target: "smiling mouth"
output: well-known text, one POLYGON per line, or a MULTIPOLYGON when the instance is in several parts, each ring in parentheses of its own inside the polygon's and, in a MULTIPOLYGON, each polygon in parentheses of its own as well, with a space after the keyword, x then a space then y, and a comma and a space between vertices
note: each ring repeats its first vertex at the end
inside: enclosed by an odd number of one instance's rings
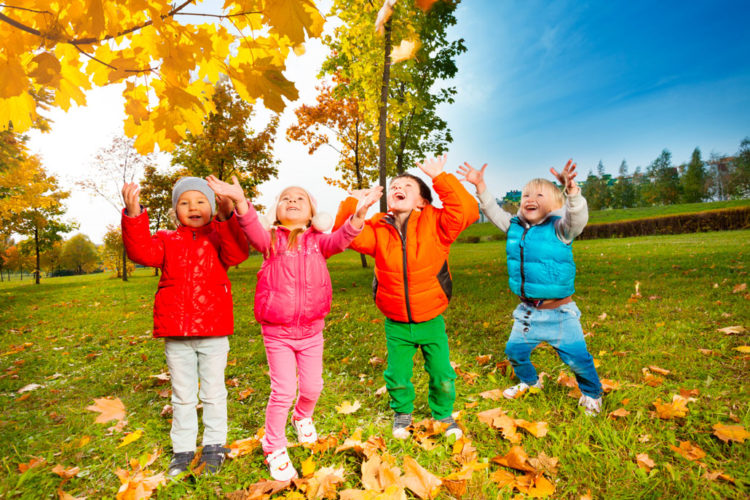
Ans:
POLYGON ((398 193, 394 195, 394 198, 397 200, 403 200, 407 197, 405 195, 401 193, 398 193))
POLYGON ((192 215, 188 217, 190 218, 188 219, 195 220, 199 220, 203 217, 199 215, 192 215))

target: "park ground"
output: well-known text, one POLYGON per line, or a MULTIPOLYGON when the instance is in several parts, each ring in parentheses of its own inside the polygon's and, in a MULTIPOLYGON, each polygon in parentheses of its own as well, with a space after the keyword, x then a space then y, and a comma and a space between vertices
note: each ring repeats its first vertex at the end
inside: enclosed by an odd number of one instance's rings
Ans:
MULTIPOLYGON (((475 470, 464 483, 464 498, 512 498, 523 489, 499 486, 498 479, 512 473, 517 480, 525 473, 492 460, 520 445, 554 489, 551 498, 745 498, 750 492, 750 445, 739 429, 750 430, 748 328, 750 324, 749 256, 750 230, 653 237, 580 241, 573 246, 578 269, 576 298, 589 348, 608 387, 601 416, 590 419, 576 407, 575 389, 565 385, 570 372, 547 345, 536 349, 531 360, 547 375, 544 391, 518 400, 495 400, 491 391, 517 383, 505 363, 504 349, 517 300, 508 290, 503 241, 455 245, 450 258, 455 291, 446 318, 452 358, 458 368, 456 411, 474 449, 475 470), (477 415, 500 407, 511 420, 537 423, 537 432, 498 430, 477 415)), ((127 284, 103 274, 42 280, 40 287, 23 282, 0 283, 0 498, 57 498, 63 491, 77 497, 114 498, 121 483, 115 471, 139 467, 129 459, 147 462, 154 449, 163 451, 148 468, 162 472, 169 461, 169 414, 159 415, 170 400, 162 342, 151 338, 151 310, 157 280, 150 269, 138 269, 127 284), (120 398, 126 410, 126 423, 108 431, 115 422, 95 423, 98 413, 87 409, 99 398, 120 398)), ((444 478, 462 467, 455 445, 441 436, 401 442, 390 437, 391 412, 385 395, 378 395, 386 356, 382 317, 371 300, 372 268, 361 269, 358 254, 348 251, 328 261, 334 288, 333 307, 326 330, 325 387, 314 417, 320 434, 344 440, 361 430, 361 441, 382 437, 383 455, 391 454, 399 468, 408 455, 433 475, 444 478), (350 413, 340 413, 347 402, 360 408, 350 413)), ((253 437, 262 426, 269 385, 259 325, 252 319, 253 289, 261 258, 256 254, 229 274, 233 284, 236 329, 226 372, 229 394, 229 442, 253 437)), ((169 482, 155 491, 155 498, 211 498, 239 490, 268 477, 259 449, 227 462, 218 475, 169 482)), ((362 488, 362 454, 353 449, 336 452, 294 447, 289 450, 298 470, 305 459, 311 469, 344 468, 342 488, 362 488)), ((416 422, 429 416, 425 376, 420 355, 416 356, 416 422)), ((460 496, 445 485, 434 492, 440 499, 460 496)))

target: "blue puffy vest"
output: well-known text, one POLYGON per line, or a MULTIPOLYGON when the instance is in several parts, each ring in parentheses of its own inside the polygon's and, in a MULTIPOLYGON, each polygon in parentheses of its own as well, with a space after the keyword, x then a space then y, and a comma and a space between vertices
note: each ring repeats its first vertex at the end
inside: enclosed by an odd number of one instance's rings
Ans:
POLYGON ((574 293, 575 267, 572 251, 572 245, 562 242, 557 236, 555 230, 555 221, 559 220, 560 216, 550 216, 542 224, 526 227, 518 217, 513 217, 507 234, 506 252, 510 287, 512 292, 523 298, 538 299, 555 299, 567 297, 574 293))

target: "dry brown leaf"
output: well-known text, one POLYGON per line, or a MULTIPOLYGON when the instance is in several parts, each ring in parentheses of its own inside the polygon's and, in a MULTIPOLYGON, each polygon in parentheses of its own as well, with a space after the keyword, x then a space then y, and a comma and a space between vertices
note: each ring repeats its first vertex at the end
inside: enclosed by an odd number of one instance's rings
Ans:
POLYGON ((375 393, 376 396, 380 396, 386 393, 387 392, 387 388, 384 384, 383 386, 376 390, 375 393))
POLYGON ((121 486, 118 491, 116 498, 118 500, 145 499, 150 497, 152 493, 158 486, 166 483, 165 473, 161 473, 152 475, 150 471, 137 469, 132 471, 127 471, 119 468, 115 473, 121 481, 121 486))
POLYGON ((746 290, 747 288, 747 284, 745 283, 740 283, 742 284, 735 285, 732 290, 732 293, 739 293, 746 290))
POLYGON ((546 473, 553 477, 557 475, 557 467, 559 463, 559 459, 556 457, 549 457, 543 452, 535 458, 529 458, 528 461, 531 466, 538 471, 546 473))
POLYGON ((425 469, 411 457, 406 455, 403 461, 404 475, 401 479, 401 484, 413 492, 414 494, 423 499, 431 499, 436 497, 440 489, 442 483, 441 479, 436 476, 425 469))
POLYGON ((578 384, 575 377, 569 375, 565 372, 560 372, 560 373, 557 379, 557 384, 562 385, 566 387, 573 388, 577 388, 578 384))
POLYGON ((680 391, 680 395, 685 398, 689 398, 700 395, 700 390, 696 388, 697 389, 693 389, 687 390, 689 389, 680 388, 679 391, 680 391))
POLYGON ((617 418, 622 418, 627 416, 631 413, 630 412, 624 408, 620 408, 614 411, 613 411, 608 414, 608 418, 615 420, 617 418))
POLYGON ((723 441, 728 442, 730 441, 743 443, 750 435, 741 425, 726 425, 719 423, 713 425, 714 430, 713 434, 723 441))
POLYGON ((750 346, 746 345, 742 345, 734 348, 734 350, 736 350, 744 354, 750 353, 750 346))
POLYGON ((248 397, 256 391, 252 388, 247 388, 239 392, 238 396, 238 400, 242 401, 248 397))
POLYGON ((465 435, 458 439, 457 439, 453 445, 452 452, 452 458, 460 464, 466 464, 478 460, 478 454, 476 449, 471 442, 465 435))
POLYGON ((490 362, 492 358, 492 354, 489 354, 485 355, 480 355, 475 358, 478 365, 482 366, 490 362))
POLYGON ((165 372, 155 375, 149 375, 149 378, 155 379, 157 385, 160 385, 168 382, 171 380, 169 372, 165 372))
POLYGON ((639 468, 643 470, 648 473, 656 466, 655 462, 645 453, 641 453, 636 456, 636 462, 639 468))
POLYGON ((531 486, 526 489, 527 490, 521 489, 518 485, 518 481, 516 487, 521 491, 533 498, 542 498, 547 497, 553 494, 555 489, 554 484, 541 474, 535 475, 528 474, 527 476, 533 481, 531 486))
POLYGON ((654 365, 650 365, 648 368, 652 371, 659 374, 664 375, 668 375, 672 372, 670 370, 664 369, 654 365))
POLYGON ((52 472, 63 478, 68 479, 75 476, 80 472, 80 468, 76 466, 74 467, 66 468, 58 463, 52 470, 52 472))
POLYGON ((339 500, 407 500, 407 496, 403 487, 399 485, 393 485, 385 489, 385 491, 381 492, 369 490, 362 490, 350 489, 339 491, 339 500))
POLYGON ((515 419, 515 424, 519 427, 523 428, 535 437, 539 438, 545 436, 548 432, 548 423, 540 421, 538 422, 529 422, 525 420, 521 419, 515 419))
POLYGON ((228 447, 230 451, 227 455, 227 457, 232 459, 252 453, 256 448, 260 446, 260 440, 264 433, 264 429, 260 429, 255 436, 232 442, 228 447))
POLYGON ((86 410, 94 411, 100 413, 95 420, 95 423, 104 423, 113 420, 122 421, 126 415, 125 407, 119 398, 98 398, 94 399, 95 404, 86 407, 86 410))
POLYGON ((503 469, 499 469, 490 474, 490 480, 496 483, 498 488, 508 486, 512 488, 516 481, 516 478, 514 474, 510 472, 503 469))
POLYGON ((504 391, 501 389, 494 389, 492 390, 485 391, 479 394, 479 396, 486 399, 490 399, 494 401, 501 401, 504 397, 502 393, 504 391))
POLYGON ((670 449, 674 451, 685 458, 692 461, 699 460, 707 455, 701 448, 694 445, 688 441, 681 441, 679 448, 673 445, 669 445, 670 449))
POLYGON ((600 379, 601 385, 602 385, 602 389, 606 394, 614 390, 618 390, 621 386, 620 382, 615 381, 610 379, 600 379))
POLYGON ((375 356, 369 359, 369 364, 373 366, 377 366, 381 365, 385 363, 385 360, 379 357, 375 356))
POLYGON ((41 457, 32 457, 28 463, 24 463, 18 464, 18 469, 20 473, 23 473, 30 469, 41 466, 46 464, 46 460, 41 457))
POLYGON ((165 404, 160 413, 160 416, 165 417, 165 416, 169 416, 173 414, 173 408, 170 404, 165 404))
POLYGON ((479 402, 478 401, 474 401, 472 402, 468 402, 464 404, 465 409, 470 409, 475 407, 478 406, 479 402))
POLYGON ((647 368, 643 368, 642 371, 644 378, 644 383, 652 387, 656 387, 660 385, 664 382, 664 378, 662 377, 651 374, 647 368))
POLYGON ((344 482, 345 468, 324 467, 315 472, 314 476, 308 480, 307 499, 327 498, 336 499, 338 486, 344 482))
POLYGON ((708 471, 702 476, 703 478, 714 481, 719 478, 724 480, 728 482, 735 483, 735 479, 728 475, 723 473, 720 469, 719 471, 710 472, 708 471))
POLYGON ((518 470, 530 472, 536 472, 536 469, 528 463, 528 456, 521 446, 513 446, 509 452, 505 455, 492 458, 492 461, 501 465, 518 470))
POLYGON ((57 491, 58 496, 58 500, 86 500, 87 497, 76 497, 64 491, 60 488, 57 491))
POLYGON ((264 479, 260 479, 259 481, 251 485, 246 490, 239 490, 228 494, 227 498, 231 500, 249 500, 264 499, 272 495, 289 487, 291 483, 290 481, 276 481, 264 479))

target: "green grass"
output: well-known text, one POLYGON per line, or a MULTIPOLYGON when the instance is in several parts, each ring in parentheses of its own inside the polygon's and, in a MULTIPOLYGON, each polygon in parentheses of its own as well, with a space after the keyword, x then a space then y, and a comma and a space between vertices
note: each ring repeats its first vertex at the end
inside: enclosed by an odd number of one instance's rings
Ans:
MULTIPOLYGON (((685 204, 623 209, 609 209, 589 212, 589 224, 595 224, 627 221, 684 214, 696 213, 708 211, 750 206, 750 199, 685 204)), ((468 238, 479 237, 481 241, 487 241, 491 239, 504 239, 505 235, 490 222, 474 224, 461 233, 460 238, 464 241, 468 238)))
MULTIPOLYGON (((453 360, 465 371, 480 374, 473 385, 458 378, 456 410, 462 410, 461 420, 483 460, 507 453, 512 445, 476 418, 477 412, 500 406, 515 418, 549 422, 550 433, 542 439, 526 435, 521 444, 531 457, 542 453, 559 458, 555 498, 578 498, 589 490, 594 498, 747 498, 750 485, 750 442, 725 444, 712 435, 713 424, 738 422, 750 430, 749 359, 734 348, 750 343, 746 335, 725 335, 716 329, 732 325, 750 325, 747 291, 733 294, 733 287, 748 281, 750 230, 670 236, 580 241, 574 245, 578 274, 576 295, 590 352, 600 361, 599 376, 620 382, 621 388, 605 396, 603 414, 594 420, 581 414, 566 389, 553 382, 566 368, 549 348, 537 348, 532 358, 539 370, 551 374, 542 393, 521 400, 496 402, 478 397, 480 392, 517 383, 494 368, 501 359, 517 301, 508 290, 503 242, 454 245, 451 260, 455 296, 446 315, 453 360), (652 417, 652 401, 670 399, 680 388, 701 390, 685 419, 663 420, 652 417), (703 478, 704 468, 675 454, 669 447, 687 439, 708 454, 701 460, 709 471, 721 470, 736 480, 736 484, 703 478), (641 370, 651 364, 671 371, 660 387, 645 386, 641 370), (658 464, 648 475, 637 468, 634 457, 645 452, 658 464), (630 416, 614 421, 605 415, 625 404, 630 416), (492 354, 494 363, 478 365, 476 355, 492 354), (629 302, 636 281, 640 283, 641 299, 629 302), (702 355, 699 348, 714 350, 715 355, 702 355), (479 406, 466 410, 464 404, 477 401, 479 406)), ((158 394, 164 387, 148 376, 166 371, 162 342, 151 338, 151 309, 157 280, 144 268, 126 284, 102 275, 47 279, 39 286, 14 281, 0 285, 0 498, 52 498, 63 481, 50 471, 55 464, 81 467, 81 472, 61 487, 66 493, 93 498, 114 498, 120 483, 114 470, 127 467, 127 461, 160 447, 165 451, 153 467, 163 470, 169 461, 169 421, 158 414, 169 401, 158 394), (128 410, 126 431, 143 429, 143 438, 117 449, 123 434, 110 434, 85 407, 104 396, 119 396, 128 410), (19 474, 18 466, 34 456, 44 457, 48 464, 19 474), (43 385, 23 401, 17 391, 31 382, 43 385), (27 342, 33 344, 18 352, 11 348, 27 342), (90 442, 79 447, 82 436, 91 436, 90 442)), ((391 455, 410 455, 431 472, 443 476, 459 468, 450 460, 451 446, 440 438, 436 450, 424 451, 412 441, 398 442, 390 437, 390 412, 386 397, 374 395, 382 384, 383 365, 373 366, 367 361, 374 356, 387 357, 381 318, 370 297, 372 270, 359 268, 359 256, 349 251, 328 262, 334 285, 334 302, 326 330, 325 387, 314 417, 323 435, 363 427, 365 440, 371 434, 383 435, 391 455), (344 400, 360 400, 362 409, 344 417, 333 409, 344 400)), ((229 387, 229 441, 250 437, 262 426, 269 386, 259 326, 252 319, 252 295, 260 258, 255 256, 230 273, 234 288, 236 333, 232 340, 227 379, 238 378, 238 387, 229 387), (239 402, 239 391, 251 387, 257 392, 239 402)), ((268 477, 259 451, 227 463, 219 475, 171 483, 159 490, 157 498, 215 498, 268 477)), ((328 452, 315 458, 317 465, 346 467, 346 487, 360 488, 361 458, 351 452, 328 452)), ((515 494, 490 482, 489 474, 500 467, 494 464, 475 473, 465 498, 512 498, 515 494)), ((426 378, 418 355, 415 370, 417 421, 428 416, 426 378)), ((289 450, 297 467, 311 452, 301 447, 289 450)), ((439 498, 452 498, 442 489, 439 498)))

